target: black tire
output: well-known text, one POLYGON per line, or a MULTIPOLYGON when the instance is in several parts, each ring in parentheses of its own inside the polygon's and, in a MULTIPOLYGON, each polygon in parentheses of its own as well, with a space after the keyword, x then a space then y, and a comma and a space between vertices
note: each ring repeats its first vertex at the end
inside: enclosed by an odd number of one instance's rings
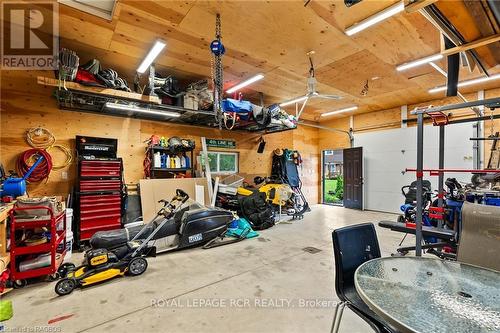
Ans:
POLYGON ((24 288, 27 284, 27 280, 25 279, 20 279, 22 280, 17 280, 13 281, 13 287, 16 289, 24 288))
POLYGON ((64 263, 58 268, 58 272, 60 276, 60 278, 64 278, 67 276, 68 272, 72 271, 77 267, 72 263, 64 263))
POLYGON ((148 266, 148 263, 146 259, 142 257, 137 257, 135 258, 134 258, 129 262, 127 271, 129 275, 133 276, 137 276, 143 274, 146 270, 148 266))
POLYGON ((60 296, 68 295, 69 294, 76 288, 77 284, 76 280, 74 279, 64 278, 57 282, 55 286, 55 292, 60 296))

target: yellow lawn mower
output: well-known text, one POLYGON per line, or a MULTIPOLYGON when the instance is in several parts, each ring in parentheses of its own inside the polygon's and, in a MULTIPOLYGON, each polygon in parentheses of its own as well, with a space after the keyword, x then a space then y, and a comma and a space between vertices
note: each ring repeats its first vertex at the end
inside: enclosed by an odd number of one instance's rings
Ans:
POLYGON ((141 239, 142 231, 147 230, 147 225, 130 241, 126 243, 127 253, 119 258, 115 253, 104 248, 100 248, 88 250, 85 254, 83 264, 77 268, 72 264, 63 264, 58 272, 63 278, 56 283, 55 288, 55 292, 61 296, 70 294, 76 287, 82 287, 105 281, 115 277, 124 275, 137 276, 143 274, 148 267, 148 263, 145 257, 154 253, 155 249, 147 244, 175 214, 190 197, 183 191, 177 188, 175 197, 169 202, 161 200, 165 205, 157 214, 165 217, 161 223, 145 239, 141 239))

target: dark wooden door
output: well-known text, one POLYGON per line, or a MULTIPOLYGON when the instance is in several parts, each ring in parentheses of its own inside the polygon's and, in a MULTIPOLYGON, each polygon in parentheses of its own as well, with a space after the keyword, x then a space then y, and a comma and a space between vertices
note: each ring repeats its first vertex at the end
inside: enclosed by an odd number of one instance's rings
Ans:
POLYGON ((363 173, 362 164, 363 158, 362 147, 353 148, 345 149, 344 148, 343 155, 344 190, 344 207, 348 208, 359 209, 363 209, 363 173))

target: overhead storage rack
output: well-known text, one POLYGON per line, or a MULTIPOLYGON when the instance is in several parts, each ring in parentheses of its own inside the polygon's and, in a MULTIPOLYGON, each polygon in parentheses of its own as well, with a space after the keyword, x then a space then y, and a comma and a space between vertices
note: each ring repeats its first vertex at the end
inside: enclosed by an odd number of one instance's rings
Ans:
MULTIPOLYGON (((38 84, 46 86, 51 86, 58 87, 54 94, 60 109, 72 111, 96 113, 96 114, 134 118, 147 120, 162 121, 172 123, 213 128, 218 128, 218 123, 216 123, 213 111, 195 110, 185 108, 171 105, 160 104, 159 98, 154 96, 149 96, 106 88, 90 87, 84 86, 74 82, 62 82, 58 80, 44 77, 38 77, 38 84), (118 104, 133 108, 145 109, 152 112, 143 112, 131 110, 124 110, 114 109, 106 107, 106 103, 111 103, 118 104)), ((296 128, 290 128, 281 123, 273 122, 266 127, 262 128, 254 122, 238 121, 232 130, 262 133, 266 134, 292 130, 296 128)))

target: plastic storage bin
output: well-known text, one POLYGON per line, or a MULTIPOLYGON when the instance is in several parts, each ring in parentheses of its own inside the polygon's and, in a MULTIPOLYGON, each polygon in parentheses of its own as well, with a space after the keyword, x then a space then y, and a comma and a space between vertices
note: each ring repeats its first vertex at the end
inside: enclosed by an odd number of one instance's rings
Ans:
POLYGON ((227 176, 220 181, 218 191, 222 193, 234 195, 237 193, 237 189, 243 184, 244 178, 236 174, 232 175, 227 176))

